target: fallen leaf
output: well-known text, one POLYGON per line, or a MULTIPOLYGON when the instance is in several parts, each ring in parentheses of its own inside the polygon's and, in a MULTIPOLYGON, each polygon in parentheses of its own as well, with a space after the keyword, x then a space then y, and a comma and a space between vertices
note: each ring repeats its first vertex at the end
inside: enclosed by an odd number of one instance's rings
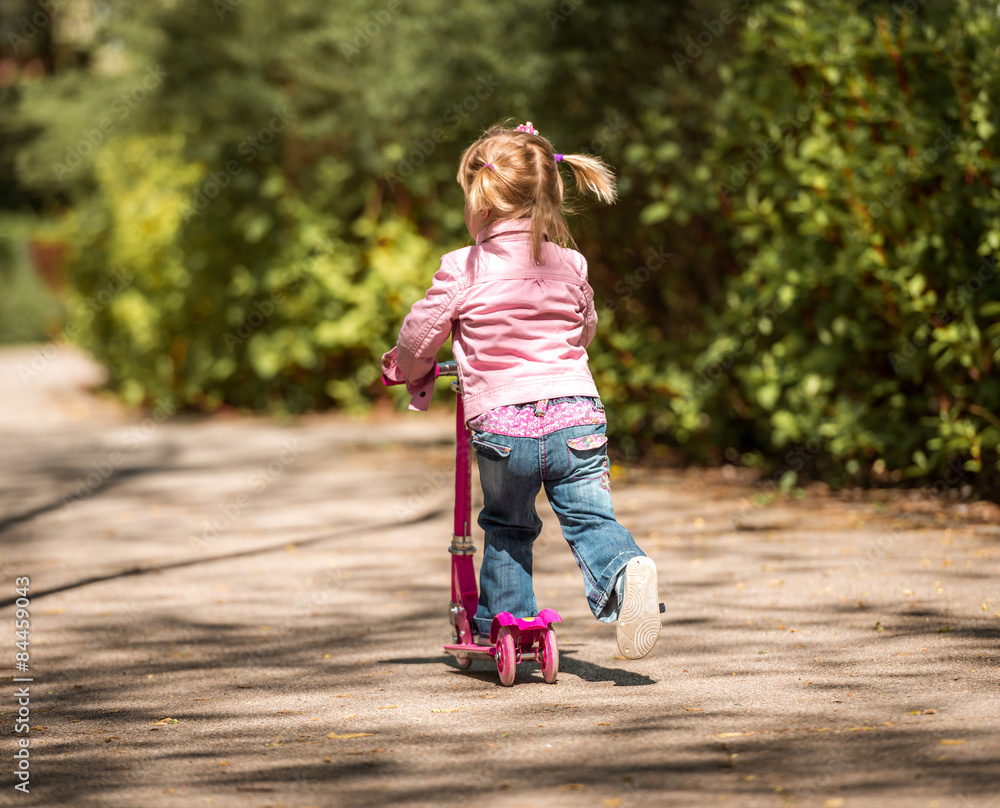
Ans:
POLYGON ((179 723, 178 719, 170 718, 171 717, 166 717, 158 721, 153 722, 154 724, 161 725, 174 725, 179 723))
POLYGON ((564 784, 557 787, 561 790, 577 790, 581 791, 586 789, 586 785, 579 783, 567 783, 569 784, 564 784))
POLYGON ((609 726, 613 723, 611 722, 597 722, 597 726, 609 726))
POLYGON ((464 707, 457 707, 455 708, 451 708, 431 709, 431 713, 451 713, 461 711, 464 707))
POLYGON ((397 705, 383 705, 385 706, 380 706, 379 709, 395 709, 399 706, 397 705))
POLYGON ((962 739, 941 739, 939 742, 940 745, 960 745, 966 742, 962 739))
POLYGON ((845 800, 842 798, 833 798, 827 800, 823 803, 824 808, 840 808, 845 805, 845 800))
POLYGON ((602 800, 602 805, 608 808, 615 808, 618 806, 622 805, 622 798, 611 798, 602 800))
POLYGON ((700 708, 684 707, 685 711, 693 711, 691 712, 698 711, 703 711, 704 708, 700 708))
POLYGON ((363 737, 369 737, 373 735, 373 733, 350 733, 338 734, 333 732, 326 735, 326 738, 339 740, 346 739, 351 739, 363 737))

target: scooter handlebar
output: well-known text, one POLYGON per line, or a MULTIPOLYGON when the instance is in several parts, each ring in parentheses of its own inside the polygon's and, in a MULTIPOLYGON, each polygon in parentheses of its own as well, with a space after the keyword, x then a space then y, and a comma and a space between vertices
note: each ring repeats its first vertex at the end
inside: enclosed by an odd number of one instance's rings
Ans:
MULTIPOLYGON (((435 364, 435 378, 442 376, 458 376, 458 371, 457 362, 450 360, 435 364)), ((394 386, 406 383, 390 381, 383 372, 382 379, 384 386, 394 386)))

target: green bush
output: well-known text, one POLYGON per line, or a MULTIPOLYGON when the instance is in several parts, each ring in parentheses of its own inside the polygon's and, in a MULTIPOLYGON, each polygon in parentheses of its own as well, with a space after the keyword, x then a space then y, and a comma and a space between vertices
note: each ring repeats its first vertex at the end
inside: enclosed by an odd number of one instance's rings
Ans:
POLYGON ((453 177, 461 149, 488 125, 510 115, 532 119, 561 151, 598 153, 619 169, 621 198, 615 207, 586 212, 573 223, 597 293, 600 327, 590 360, 607 403, 615 442, 634 455, 679 450, 690 458, 761 465, 787 488, 805 473, 839 483, 913 480, 998 491, 1000 428, 1000 282, 992 264, 1000 247, 1000 171, 997 166, 1000 17, 986 0, 938 2, 691 0, 605 4, 560 0, 484 5, 427 0, 374 8, 361 0, 333 4, 304 0, 278 10, 260 0, 214 5, 195 0, 139 5, 109 0, 110 13, 95 19, 94 59, 23 88, 15 119, 20 132, 40 134, 17 153, 18 182, 65 215, 72 331, 111 370, 111 386, 130 402, 297 412, 332 406, 360 408, 379 395, 377 357, 394 339, 401 319, 430 282, 439 254, 463 243, 462 199, 453 177), (119 121, 115 105, 161 64, 167 74, 119 121), (113 128, 94 148, 80 145, 105 116, 113 128))
POLYGON ((95 173, 98 190, 92 202, 65 219, 65 233, 74 248, 67 265, 73 293, 67 330, 80 335, 81 343, 111 370, 110 386, 132 404, 168 403, 172 406, 212 410, 223 404, 248 409, 297 412, 335 405, 352 408, 368 400, 380 378, 378 361, 413 300, 420 296, 436 261, 428 242, 403 220, 359 218, 349 226, 325 221, 289 189, 274 166, 243 170, 217 192, 220 176, 182 158, 183 137, 135 137, 96 157, 95 173), (212 200, 202 207, 195 202, 207 189, 212 200))
MULTIPOLYGON (((705 327, 682 352, 662 344, 645 324, 606 338, 609 349, 634 358, 617 385, 623 427, 649 441, 668 439, 727 450, 726 455, 794 476, 803 470, 824 474, 834 482, 901 480, 903 476, 990 487, 1000 480, 1000 376, 1000 283, 995 262, 1000 244, 1000 177, 996 99, 1000 91, 1000 22, 993 6, 974 2, 917 5, 835 4, 820 8, 800 2, 754 4, 736 61, 721 71, 726 85, 714 110, 713 135, 695 166, 681 173, 706 176, 698 201, 726 218, 731 232, 730 250, 741 267, 705 312, 705 327)), ((646 221, 687 214, 670 180, 677 168, 676 152, 649 145, 630 152, 650 175, 663 178, 664 192, 645 209, 646 221)))

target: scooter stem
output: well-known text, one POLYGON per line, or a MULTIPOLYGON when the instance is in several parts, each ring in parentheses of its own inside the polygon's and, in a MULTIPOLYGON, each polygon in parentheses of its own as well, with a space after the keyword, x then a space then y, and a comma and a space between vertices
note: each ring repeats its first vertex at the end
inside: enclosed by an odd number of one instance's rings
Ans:
POLYGON ((456 416, 456 454, 454 531, 450 549, 452 556, 452 603, 463 607, 468 625, 478 608, 478 593, 473 558, 475 550, 471 534, 471 468, 470 435, 465 423, 463 399, 459 389, 456 416))
POLYGON ((453 549, 457 552, 472 550, 470 526, 471 514, 471 474, 470 435, 465 423, 462 395, 459 392, 457 400, 456 425, 456 462, 455 487, 454 536, 453 549))

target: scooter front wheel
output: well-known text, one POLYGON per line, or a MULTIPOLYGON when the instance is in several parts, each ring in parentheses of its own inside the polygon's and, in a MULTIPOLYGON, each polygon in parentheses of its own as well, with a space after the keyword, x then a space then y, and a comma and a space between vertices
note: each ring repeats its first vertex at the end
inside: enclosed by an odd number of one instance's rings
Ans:
POLYGON ((554 631, 550 628, 543 632, 540 641, 540 663, 543 675, 543 678, 546 683, 552 684, 556 682, 559 668, 559 653, 557 639, 554 631))
POLYGON ((501 684, 508 687, 513 684, 516 672, 516 653, 514 639, 508 627, 504 626, 500 630, 496 645, 496 663, 501 684))

